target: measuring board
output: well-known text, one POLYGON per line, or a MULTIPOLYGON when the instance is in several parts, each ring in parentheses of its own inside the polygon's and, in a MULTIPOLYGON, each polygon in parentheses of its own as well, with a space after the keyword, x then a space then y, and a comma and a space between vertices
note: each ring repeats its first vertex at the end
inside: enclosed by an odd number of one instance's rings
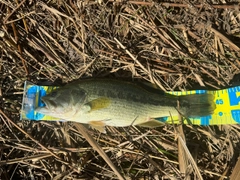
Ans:
MULTIPOLYGON (((184 121, 185 125, 190 123, 194 125, 217 125, 232 124, 236 124, 240 123, 240 86, 235 86, 237 87, 233 87, 225 89, 213 91, 203 90, 198 90, 188 91, 180 92, 182 91, 166 92, 170 94, 179 96, 183 95, 196 94, 202 94, 206 93, 215 95, 214 101, 216 105, 216 109, 215 109, 213 114, 208 116, 192 118, 189 118, 188 121, 184 121)), ((27 81, 26 80, 24 88, 24 92, 22 106, 21 119, 40 120, 61 121, 65 120, 58 119, 50 116, 46 116, 43 114, 37 113, 35 110, 36 107, 40 107, 45 106, 43 102, 41 102, 41 97, 45 95, 58 88, 57 86, 41 86, 35 85, 27 81)), ((179 124, 179 116, 174 116, 170 117, 164 117, 157 119, 163 122, 173 124, 171 123, 179 124)))

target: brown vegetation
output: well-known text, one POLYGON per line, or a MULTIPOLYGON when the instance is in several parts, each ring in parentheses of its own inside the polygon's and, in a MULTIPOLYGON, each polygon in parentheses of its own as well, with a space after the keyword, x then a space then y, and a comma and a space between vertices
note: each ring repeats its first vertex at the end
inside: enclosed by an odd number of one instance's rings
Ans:
MULTIPOLYGON (((203 88, 218 89, 232 85, 232 79, 234 75, 239 73, 240 63, 240 21, 239 2, 232 0, 226 5, 220 1, 210 1, 202 3, 195 1, 168 1, 163 2, 153 1, 70 0, 66 1, 58 0, 47 1, 17 0, 0 0, 0 48, 1 52, 0 63, 0 93, 1 99, 0 122, 1 139, 0 174, 1 179, 130 179, 225 179, 229 178, 238 158, 240 150, 240 127, 236 125, 210 126, 206 127, 186 125, 167 125, 161 128, 151 129, 135 127, 117 128, 107 126, 107 134, 103 134, 91 129, 85 130, 81 125, 65 122, 51 122, 19 121, 19 115, 24 81, 26 80, 39 84, 56 84, 60 80, 65 83, 81 78, 102 77, 108 77, 121 79, 130 78, 140 81, 149 81, 165 91, 184 90, 203 88)), ((235 171, 232 180, 238 175, 235 171)))

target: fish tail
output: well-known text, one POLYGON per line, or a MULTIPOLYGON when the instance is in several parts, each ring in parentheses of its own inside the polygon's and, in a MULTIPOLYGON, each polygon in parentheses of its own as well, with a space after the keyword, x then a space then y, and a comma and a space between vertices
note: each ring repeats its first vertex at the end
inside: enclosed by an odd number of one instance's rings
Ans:
POLYGON ((183 108, 185 109, 183 111, 185 116, 190 117, 198 117, 212 115, 216 107, 214 100, 215 97, 214 94, 191 94, 193 95, 189 95, 179 96, 179 101, 180 109, 183 108))

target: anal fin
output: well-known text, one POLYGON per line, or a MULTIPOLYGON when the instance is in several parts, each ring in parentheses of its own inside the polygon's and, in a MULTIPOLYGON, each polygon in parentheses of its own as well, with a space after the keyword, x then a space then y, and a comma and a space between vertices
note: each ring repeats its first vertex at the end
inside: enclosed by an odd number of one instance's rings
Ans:
POLYGON ((136 125, 138 126, 151 128, 163 126, 165 123, 156 119, 152 118, 150 118, 150 119, 143 123, 139 124, 136 125))

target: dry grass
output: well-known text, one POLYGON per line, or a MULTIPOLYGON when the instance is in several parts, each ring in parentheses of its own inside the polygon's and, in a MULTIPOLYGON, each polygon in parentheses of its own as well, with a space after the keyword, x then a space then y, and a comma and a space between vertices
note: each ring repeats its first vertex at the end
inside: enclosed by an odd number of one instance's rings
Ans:
MULTIPOLYGON (((0 122, 0 140, 1 144, 0 175, 1 179, 75 179, 204 179, 225 179, 229 178, 239 156, 240 144, 239 140, 240 130, 239 125, 231 125, 204 127, 186 125, 178 127, 170 125, 155 129, 132 127, 121 128, 107 127, 107 134, 100 134, 96 131, 89 129, 82 134, 81 127, 65 122, 48 122, 20 121, 19 116, 24 81, 28 80, 40 84, 57 84, 66 83, 80 78, 101 77, 108 77, 121 79, 130 78, 140 81, 149 81, 165 91, 205 88, 218 89, 232 85, 233 76, 239 73, 240 63, 240 14, 237 0, 225 4, 220 1, 209 1, 202 4, 192 1, 166 1, 161 4, 154 1, 86 1, 70 0, 66 2, 60 0, 46 1, 21 1, 0 0, 0 45, 1 49, 0 66, 0 93, 1 99, 0 122)), ((238 171, 234 171, 233 178, 238 171)))

